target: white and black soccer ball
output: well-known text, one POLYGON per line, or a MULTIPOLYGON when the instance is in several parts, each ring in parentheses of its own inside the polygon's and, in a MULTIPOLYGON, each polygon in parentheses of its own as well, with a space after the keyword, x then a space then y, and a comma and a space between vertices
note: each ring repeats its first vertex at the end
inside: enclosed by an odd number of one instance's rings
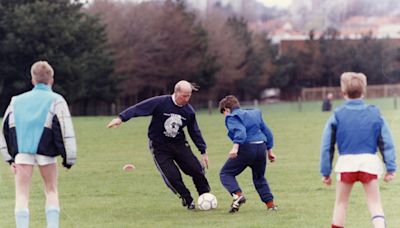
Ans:
POLYGON ((208 210, 215 209, 217 206, 217 199, 213 194, 209 193, 205 193, 201 195, 200 195, 197 202, 199 210, 208 210))

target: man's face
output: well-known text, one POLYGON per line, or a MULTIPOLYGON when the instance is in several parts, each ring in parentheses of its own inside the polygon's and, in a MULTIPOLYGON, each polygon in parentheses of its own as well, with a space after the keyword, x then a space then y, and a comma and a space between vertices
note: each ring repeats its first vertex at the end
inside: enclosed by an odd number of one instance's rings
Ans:
POLYGON ((189 102, 192 92, 191 90, 180 90, 175 93, 175 99, 176 103, 180 106, 184 106, 185 105, 189 102))

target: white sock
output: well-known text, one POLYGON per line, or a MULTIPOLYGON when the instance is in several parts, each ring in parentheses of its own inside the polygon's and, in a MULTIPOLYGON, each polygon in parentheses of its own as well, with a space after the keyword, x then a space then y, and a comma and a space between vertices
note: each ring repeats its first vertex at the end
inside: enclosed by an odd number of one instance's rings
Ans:
POLYGON ((59 220, 60 208, 57 206, 47 206, 46 208, 46 212, 47 228, 58 228, 59 226, 59 220))
POLYGON ((15 215, 16 227, 19 228, 28 228, 29 226, 29 209, 27 208, 22 208, 20 209, 15 209, 15 215))

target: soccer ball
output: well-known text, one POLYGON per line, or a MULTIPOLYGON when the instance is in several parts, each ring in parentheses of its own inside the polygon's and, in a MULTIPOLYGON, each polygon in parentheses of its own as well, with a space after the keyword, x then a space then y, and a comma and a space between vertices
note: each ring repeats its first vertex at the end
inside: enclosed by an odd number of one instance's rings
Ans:
POLYGON ((217 199, 213 194, 209 193, 205 193, 201 195, 200 195, 197 202, 199 210, 206 210, 215 209, 217 206, 217 199))

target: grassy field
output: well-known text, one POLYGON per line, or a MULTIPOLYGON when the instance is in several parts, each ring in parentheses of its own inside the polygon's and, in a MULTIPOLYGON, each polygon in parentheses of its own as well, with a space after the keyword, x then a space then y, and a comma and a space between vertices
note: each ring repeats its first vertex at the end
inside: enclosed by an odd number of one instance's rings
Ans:
MULTIPOLYGON (((106 125, 112 117, 78 117, 74 119, 78 142, 78 163, 71 170, 59 169, 59 190, 62 210, 61 215, 61 227, 111 227, 233 227, 322 228, 330 225, 335 192, 334 186, 326 187, 320 182, 319 167, 319 150, 322 127, 330 114, 320 112, 320 103, 309 103, 302 104, 302 112, 298 112, 298 104, 292 103, 261 106, 266 121, 274 133, 275 139, 274 151, 277 156, 277 163, 268 163, 266 175, 281 211, 274 213, 267 213, 266 209, 260 201, 252 183, 250 170, 246 170, 237 178, 248 200, 239 213, 232 215, 227 213, 232 199, 220 183, 218 173, 226 159, 231 144, 226 135, 223 116, 215 112, 210 116, 204 111, 198 112, 198 122, 208 145, 210 164, 207 174, 213 193, 218 197, 218 208, 211 211, 188 211, 181 206, 180 200, 167 189, 153 163, 152 158, 147 148, 147 138, 146 134, 149 118, 135 118, 118 129, 106 129, 106 125), (133 163, 136 167, 135 172, 122 172, 122 166, 127 163, 133 163)), ((13 176, 4 162, 0 167, 0 228, 14 227, 14 191, 13 176)), ((353 190, 347 216, 346 227, 353 228, 371 227, 369 215, 361 186, 357 184, 353 190)), ((399 227, 400 223, 398 198, 400 190, 400 180, 388 184, 381 182, 381 194, 389 227, 399 227)), ((31 227, 45 227, 43 186, 37 170, 35 170, 30 199, 31 227)), ((393 100, 388 99, 370 101, 380 107, 391 128, 396 145, 400 138, 400 110, 393 110, 393 100)), ((185 176, 184 181, 197 199, 197 194, 191 180, 185 176)), ((342 102, 335 101, 334 107, 342 102)), ((193 145, 194 153, 199 154, 193 145)))

